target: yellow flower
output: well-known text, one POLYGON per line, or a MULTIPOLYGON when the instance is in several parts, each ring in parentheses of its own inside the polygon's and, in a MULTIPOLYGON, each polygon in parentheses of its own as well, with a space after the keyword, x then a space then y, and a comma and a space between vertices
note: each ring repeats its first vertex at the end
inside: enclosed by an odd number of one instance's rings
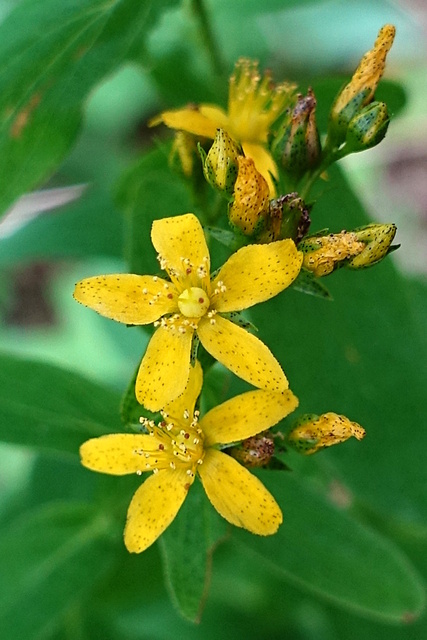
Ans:
POLYGON ((292 430, 287 439, 290 444, 301 453, 308 455, 314 454, 321 449, 337 444, 341 443, 353 436, 358 440, 362 440, 365 436, 365 430, 358 423, 350 421, 347 417, 331 412, 318 416, 307 416, 307 420, 303 418, 300 424, 292 430))
POLYGON ((194 410, 196 400, 202 388, 202 368, 196 361, 184 393, 174 401, 166 405, 162 413, 163 421, 158 425, 146 419, 140 419, 149 434, 110 434, 84 442, 80 449, 82 465, 92 470, 115 475, 154 472, 137 490, 129 506, 124 536, 126 548, 131 552, 141 553, 156 540, 175 518, 197 473, 213 506, 228 522, 258 535, 270 535, 275 533, 282 521, 282 513, 275 500, 259 480, 233 458, 218 449, 218 445, 225 445, 250 437, 275 424, 296 408, 298 401, 289 389, 282 394, 260 390, 247 392, 216 407, 199 420, 199 412, 194 410))
POLYGON ((260 75, 257 62, 244 58, 237 60, 229 85, 228 113, 216 105, 206 104, 163 112, 149 123, 153 126, 162 122, 171 128, 186 131, 195 135, 214 139, 217 128, 224 129, 235 141, 241 145, 245 156, 253 159, 257 169, 267 181, 272 197, 275 195, 275 187, 271 175, 277 178, 278 174, 276 165, 267 147, 267 140, 270 127, 290 104, 296 86, 286 81, 273 87, 270 74, 266 72, 263 76, 260 75))
POLYGON ((88 278, 77 283, 74 294, 76 300, 109 318, 131 325, 143 325, 154 323, 157 328, 150 341, 137 375, 135 393, 138 401, 152 411, 157 411, 182 393, 188 381, 193 337, 196 333, 204 348, 216 359, 238 376, 256 387, 281 392, 288 388, 288 382, 279 364, 267 347, 257 338, 222 315, 240 311, 274 296, 290 285, 300 271, 302 256, 292 240, 286 239, 269 244, 245 246, 231 256, 211 280, 209 252, 200 222, 192 213, 158 220, 153 223, 151 236, 162 269, 166 270, 170 281, 159 277, 128 274, 105 275, 88 278))

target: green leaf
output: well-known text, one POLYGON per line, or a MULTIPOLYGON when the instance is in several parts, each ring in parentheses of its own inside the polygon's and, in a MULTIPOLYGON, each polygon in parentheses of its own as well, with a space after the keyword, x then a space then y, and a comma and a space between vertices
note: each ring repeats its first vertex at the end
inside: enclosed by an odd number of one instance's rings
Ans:
POLYGON ((10 443, 28 446, 57 453, 77 455, 80 444, 89 438, 120 430, 119 410, 120 396, 116 392, 94 383, 75 373, 50 365, 33 361, 21 360, 12 356, 0 355, 0 439, 10 443))
POLYGON ((111 522, 103 515, 86 505, 76 504, 52 503, 23 516, 0 535, 0 561, 2 568, 0 575, 0 591, 2 595, 2 605, 0 615, 0 626, 3 637, 9 640, 31 640, 51 635, 69 608, 88 595, 95 585, 103 579, 111 568, 115 558, 113 538, 114 528, 111 522))
POLYGON ((163 534, 160 540, 169 588, 173 601, 182 615, 192 621, 199 621, 209 585, 213 550, 220 540, 226 536, 227 524, 216 512, 208 501, 199 482, 195 482, 189 491, 188 496, 174 521, 163 534))
POLYGON ((292 285, 294 289, 300 292, 317 297, 329 300, 333 300, 330 293, 322 281, 309 271, 303 268, 292 285))
POLYGON ((25 0, 14 9, 0 26, 0 110, 2 114, 2 124, 0 131, 0 211, 4 210, 14 199, 47 177, 59 163, 77 136, 80 127, 83 102, 93 87, 108 73, 112 73, 126 58, 130 58, 143 48, 144 37, 163 9, 174 4, 175 0, 150 1, 130 0, 76 0, 59 3, 55 0, 25 0))
POLYGON ((404 621, 408 615, 417 617, 425 605, 425 591, 423 582, 410 562, 392 542, 361 523, 308 486, 301 477, 290 474, 264 472, 259 475, 283 508, 284 520, 277 534, 262 539, 243 532, 238 538, 241 543, 264 558, 276 572, 297 585, 333 601, 337 605, 351 609, 360 614, 394 622, 404 621))
POLYGON ((162 149, 155 149, 142 157, 122 178, 117 189, 117 203, 126 213, 128 226, 127 237, 127 254, 131 273, 143 274, 158 273, 159 265, 156 259, 156 253, 150 242, 152 222, 156 219, 189 212, 191 208, 191 201, 189 187, 178 174, 173 173, 168 165, 167 153, 162 149))

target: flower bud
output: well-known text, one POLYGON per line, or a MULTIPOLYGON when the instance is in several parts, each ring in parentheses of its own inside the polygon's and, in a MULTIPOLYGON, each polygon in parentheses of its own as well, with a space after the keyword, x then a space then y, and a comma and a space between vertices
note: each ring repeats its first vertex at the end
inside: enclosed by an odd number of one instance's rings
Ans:
POLYGON ((320 141, 315 117, 316 101, 313 91, 310 87, 306 97, 298 93, 297 102, 290 115, 290 121, 285 124, 283 129, 272 143, 272 153, 287 173, 299 178, 309 169, 316 165, 320 157, 320 141))
POLYGON ((372 102, 355 115, 349 123, 346 135, 346 143, 345 148, 347 153, 352 153, 362 151, 374 147, 383 140, 386 134, 389 122, 390 121, 386 104, 382 102, 372 102))
POLYGON ((355 232, 343 231, 337 234, 332 234, 321 236, 314 236, 306 238, 299 243, 298 247, 303 253, 303 267, 312 272, 317 277, 325 276, 331 273, 346 260, 360 254, 365 248, 365 243, 359 238, 355 232))
POLYGON ((269 436, 269 432, 264 432, 252 437, 248 438, 241 442, 238 446, 234 446, 226 451, 228 453, 246 467, 262 467, 267 465, 273 456, 275 451, 275 447, 274 440, 269 436))
POLYGON ((349 268, 356 269, 364 268, 375 264, 384 258, 391 251, 391 244, 395 236, 397 228, 395 224, 391 223, 387 224, 371 224, 354 230, 354 233, 359 241, 364 243, 364 249, 358 254, 350 259, 346 264, 349 268))
POLYGON ((239 229, 246 235, 252 235, 261 229, 269 210, 269 189, 266 181, 262 175, 258 172, 252 159, 242 156, 238 156, 237 160, 238 170, 237 178, 235 182, 233 194, 233 201, 229 204, 228 215, 231 224, 239 229))
POLYGON ((297 424, 287 437, 287 443, 304 455, 310 455, 315 453, 321 449, 343 442, 353 436, 358 440, 362 440, 365 436, 365 431, 358 423, 352 422, 344 416, 329 412, 320 416, 312 415, 307 415, 300 419, 297 424))
POLYGON ((209 184, 216 189, 231 197, 233 193, 238 171, 237 157, 243 153, 238 146, 223 129, 217 129, 215 138, 211 147, 207 155, 199 145, 199 151, 202 158, 203 170, 206 179, 209 184))
POLYGON ((395 32, 395 27, 391 25, 385 25, 379 32, 373 48, 365 54, 351 80, 340 92, 336 98, 332 107, 329 119, 328 138, 327 147, 338 147, 344 142, 348 125, 355 115, 365 106, 372 102, 378 84, 384 72, 386 57, 393 43, 395 32))
POLYGON ((290 238, 297 243, 305 236, 308 231, 311 222, 309 213, 309 209, 305 204, 303 200, 299 197, 297 192, 292 192, 270 201, 270 207, 265 229, 260 239, 264 242, 271 242, 279 239, 290 238))
POLYGON ((179 168, 188 179, 193 173, 194 163, 194 159, 197 153, 196 143, 193 136, 183 131, 176 131, 170 154, 170 162, 173 166, 177 160, 179 168))

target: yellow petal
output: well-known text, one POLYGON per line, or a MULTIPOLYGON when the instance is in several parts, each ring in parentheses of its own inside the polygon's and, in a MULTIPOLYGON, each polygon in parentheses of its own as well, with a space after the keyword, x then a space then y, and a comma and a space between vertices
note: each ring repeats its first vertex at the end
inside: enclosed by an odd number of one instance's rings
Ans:
POLYGON ((124 535, 125 545, 129 552, 140 553, 148 547, 158 538, 174 519, 185 499, 193 479, 182 469, 166 469, 150 476, 135 493, 129 507, 124 535))
POLYGON ((243 440, 259 433, 273 426, 290 413, 298 406, 298 400, 290 390, 280 393, 262 390, 248 392, 235 397, 212 409, 199 421, 204 433, 204 443, 207 447, 217 444, 227 444, 243 440))
MULTIPOLYGON (((229 120, 227 115, 224 110, 220 108, 215 105, 207 104, 200 104, 199 109, 200 113, 210 121, 216 127, 215 132, 216 134, 216 129, 220 128, 227 131, 229 120)), ((211 137, 215 137, 215 133, 214 136, 208 136, 211 137)))
POLYGON ((196 361, 195 366, 190 368, 188 382, 184 392, 173 401, 164 406, 164 410, 171 419, 175 418, 183 425, 192 423, 195 404, 200 394, 203 381, 203 372, 199 361, 196 361))
POLYGON ((154 221, 151 234, 153 245, 163 260, 166 269, 174 282, 178 282, 181 277, 185 282, 185 287, 198 286, 202 283, 209 283, 210 262, 209 253, 202 227, 196 216, 190 213, 183 215, 162 219, 154 221), (200 277, 200 269, 207 273, 200 277))
POLYGON ((230 257, 220 270, 212 284, 212 289, 215 290, 219 281, 226 287, 224 291, 211 298, 213 308, 221 312, 239 311, 272 298, 291 284, 300 271, 303 258, 303 254, 299 252, 291 238, 267 244, 244 246, 230 257))
POLYGON ((116 475, 123 475, 145 470, 146 459, 142 457, 141 450, 145 452, 155 452, 158 448, 158 444, 152 436, 140 434, 109 434, 97 438, 91 439, 82 444, 80 448, 81 461, 82 465, 94 471, 116 475))
POLYGON ((168 327, 159 327, 152 336, 138 371, 135 388, 135 394, 138 401, 151 411, 157 411, 164 408, 167 404, 176 398, 184 391, 189 377, 191 344, 193 336, 193 330, 182 326, 178 320, 174 328, 168 327))
POLYGON ((244 329, 216 314, 214 324, 210 323, 209 319, 205 317, 200 320, 197 331, 198 335, 203 346, 213 357, 242 379, 259 388, 280 392, 285 391, 288 387, 288 382, 278 362, 265 344, 244 329))
POLYGON ((246 529, 253 533, 260 535, 270 535, 275 533, 283 520, 281 510, 273 497, 259 480, 235 460, 226 454, 214 449, 207 449, 202 465, 197 469, 207 495, 216 510, 228 521, 232 524, 246 529))
POLYGON ((160 114, 149 122, 149 126, 155 126, 162 122, 168 127, 173 129, 185 131, 194 135, 214 139, 216 130, 220 125, 213 121, 203 113, 202 108, 195 107, 191 108, 186 108, 166 111, 160 114))
POLYGON ((111 319, 128 324, 142 325, 152 323, 163 315, 177 310, 177 293, 174 285, 160 278, 130 274, 115 274, 92 277, 82 280, 75 285, 74 298, 80 303, 111 319))
POLYGON ((276 188, 272 176, 276 178, 278 177, 278 172, 277 167, 270 153, 260 144, 245 141, 241 141, 243 151, 245 156, 253 159, 257 170, 261 173, 267 182, 270 193, 270 198, 274 198, 276 195, 276 188))

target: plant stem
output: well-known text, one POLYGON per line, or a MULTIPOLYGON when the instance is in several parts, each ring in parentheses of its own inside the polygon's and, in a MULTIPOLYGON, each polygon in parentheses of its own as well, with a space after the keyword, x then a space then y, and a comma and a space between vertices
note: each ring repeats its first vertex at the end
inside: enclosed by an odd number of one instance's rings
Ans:
POLYGON ((206 8, 203 0, 190 0, 190 6, 198 22, 205 46, 210 58, 215 73, 220 76, 224 74, 224 66, 216 40, 214 36, 213 32, 206 8))

